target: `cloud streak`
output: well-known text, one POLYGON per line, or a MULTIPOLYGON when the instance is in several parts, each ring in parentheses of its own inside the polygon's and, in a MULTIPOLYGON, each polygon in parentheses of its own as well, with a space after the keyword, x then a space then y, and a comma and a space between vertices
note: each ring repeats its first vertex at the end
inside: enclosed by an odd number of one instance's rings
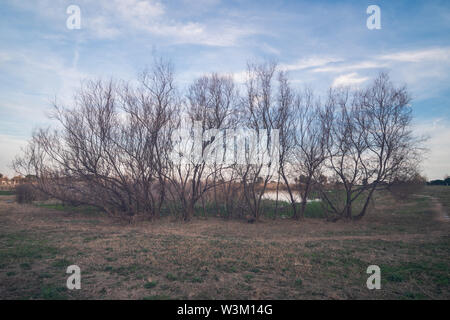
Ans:
POLYGON ((355 72, 347 74, 346 74, 339 76, 333 80, 332 87, 351 86, 359 85, 360 84, 368 80, 370 78, 366 77, 362 77, 360 76, 355 72))

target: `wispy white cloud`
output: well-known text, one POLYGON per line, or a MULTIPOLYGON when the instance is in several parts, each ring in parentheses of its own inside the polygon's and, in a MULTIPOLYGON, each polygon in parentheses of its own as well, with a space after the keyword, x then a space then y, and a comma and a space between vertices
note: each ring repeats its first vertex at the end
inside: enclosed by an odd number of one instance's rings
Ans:
POLYGON ((116 0, 112 1, 107 1, 106 3, 109 7, 113 7, 118 12, 126 19, 133 23, 139 24, 146 23, 153 18, 162 16, 165 12, 165 8, 163 4, 159 1, 155 0, 149 0, 145 1, 141 0, 116 0))
POLYGON ((103 39, 114 39, 121 35, 121 33, 120 29, 115 26, 111 25, 111 20, 103 16, 99 16, 97 17, 87 20, 87 26, 93 33, 95 37, 103 39))
MULTIPOLYGON (((251 35, 263 33, 263 29, 259 29, 249 24, 246 19, 230 15, 222 17, 215 15, 201 21, 194 20, 187 16, 175 16, 172 11, 168 9, 166 4, 158 0, 99 0, 95 2, 84 0, 79 0, 77 4, 81 10, 81 28, 80 33, 84 39, 101 39, 112 40, 132 34, 138 31, 142 32, 143 36, 158 37, 161 43, 178 44, 195 44, 220 47, 237 46, 241 40, 251 35)), ((31 11, 49 21, 56 21, 60 25, 67 17, 65 9, 70 3, 44 0, 37 0, 32 2, 11 2, 11 4, 21 9, 31 11)), ((221 2, 214 0, 202 0, 206 8, 210 10, 221 2)))
POLYGON ((388 67, 396 80, 405 82, 413 93, 415 99, 426 99, 435 97, 448 88, 448 84, 450 80, 450 47, 434 47, 432 48, 426 48, 404 51, 392 52, 388 54, 384 54, 377 57, 378 61, 385 61, 388 67))
POLYGON ((387 64, 376 61, 362 61, 364 62, 348 63, 348 62, 344 64, 327 66, 322 67, 318 68, 315 68, 311 71, 316 72, 331 72, 335 73, 346 72, 354 70, 367 69, 382 68, 387 66, 387 64))
POLYGON ((445 48, 439 48, 423 49, 406 51, 396 52, 379 56, 379 59, 384 60, 399 62, 412 62, 433 61, 437 62, 442 61, 450 61, 450 48, 443 47, 445 48))
POLYGON ((265 43, 260 44, 260 48, 265 52, 276 55, 280 55, 281 54, 280 50, 272 46, 267 43, 263 42, 265 43))
POLYGON ((298 60, 297 62, 290 64, 280 64, 280 68, 289 71, 301 70, 310 68, 315 67, 323 66, 328 64, 342 61, 342 59, 341 58, 329 57, 320 57, 314 56, 316 57, 310 57, 298 60))
POLYGON ((362 83, 368 80, 370 78, 360 76, 355 72, 347 74, 346 74, 339 76, 333 80, 332 86, 334 87, 345 86, 354 86, 362 83))
MULTIPOLYGON (((72 99, 74 91, 78 88, 83 79, 90 78, 90 74, 79 70, 78 63, 80 56, 78 49, 73 50, 72 59, 65 59, 48 51, 42 52, 38 54, 25 49, 13 50, 15 49, 6 49, 0 52, 0 56, 8 56, 12 57, 0 65, 0 72, 10 76, 15 83, 20 83, 20 89, 10 93, 2 100, 1 105, 2 111, 8 114, 15 115, 25 118, 32 117, 36 119, 46 118, 43 110, 48 110, 50 102, 56 97, 63 102, 68 102, 72 99)), ((5 90, 1 90, 3 94, 5 90)), ((7 121, 9 119, 1 119, 7 121)))
POLYGON ((242 84, 247 80, 249 75, 247 70, 243 70, 245 71, 241 71, 232 73, 233 80, 238 83, 241 84, 242 84))
MULTIPOLYGON (((162 2, 154 0, 116 0, 111 4, 111 0, 102 0, 102 7, 106 9, 104 14, 96 17, 90 25, 94 30, 97 36, 110 39, 133 29, 139 30, 152 36, 156 36, 173 43, 196 44, 211 46, 233 46, 237 45, 239 40, 248 36, 261 32, 249 26, 244 21, 236 21, 229 19, 216 19, 205 20, 201 22, 197 21, 182 21, 173 18, 162 2), (118 23, 123 25, 121 28, 116 27, 118 23), (114 21, 113 25, 110 21, 114 21)), ((209 2, 209 7, 217 3, 209 2)))
POLYGON ((255 33, 257 32, 245 27, 241 28, 233 25, 221 25, 213 26, 195 22, 183 23, 169 23, 162 22, 140 27, 150 33, 162 37, 170 37, 174 43, 193 44, 197 44, 222 47, 229 46, 235 46, 240 39, 255 33))

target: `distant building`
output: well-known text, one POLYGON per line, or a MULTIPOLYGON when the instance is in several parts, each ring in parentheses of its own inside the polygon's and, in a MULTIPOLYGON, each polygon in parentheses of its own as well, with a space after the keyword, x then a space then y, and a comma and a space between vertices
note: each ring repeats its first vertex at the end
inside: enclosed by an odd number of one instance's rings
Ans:
POLYGON ((25 178, 21 176, 16 176, 14 177, 10 180, 10 184, 13 185, 17 185, 23 183, 25 178))

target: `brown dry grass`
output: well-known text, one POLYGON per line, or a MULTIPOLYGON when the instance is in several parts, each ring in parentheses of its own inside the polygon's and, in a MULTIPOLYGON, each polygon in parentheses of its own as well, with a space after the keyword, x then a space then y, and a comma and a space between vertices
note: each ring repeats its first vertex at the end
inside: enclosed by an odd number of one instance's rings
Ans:
MULTIPOLYGON (((214 218, 198 219, 188 223, 168 219, 131 225, 105 217, 101 213, 77 211, 60 211, 28 205, 20 205, 11 202, 12 196, 0 196, 0 298, 5 299, 156 299, 160 298, 213 299, 419 299, 450 298, 449 281, 449 224, 437 219, 436 207, 430 198, 421 195, 406 201, 400 202, 386 195, 378 195, 375 207, 363 221, 330 223, 315 219, 308 219, 298 222, 287 220, 268 220, 255 224, 248 224, 241 221, 226 221, 214 218), (66 266, 77 263, 82 273, 82 290, 69 291, 65 288, 66 266), (371 290, 366 289, 366 267, 372 264, 380 265, 382 274, 382 290, 371 290)), ((450 188, 437 197, 447 210, 446 197, 450 198, 450 188)))

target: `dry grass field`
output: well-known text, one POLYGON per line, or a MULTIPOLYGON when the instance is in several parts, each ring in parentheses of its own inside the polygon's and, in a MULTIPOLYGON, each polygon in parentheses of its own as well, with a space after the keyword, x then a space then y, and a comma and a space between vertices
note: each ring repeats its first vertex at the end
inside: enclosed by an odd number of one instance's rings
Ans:
POLYGON ((217 218, 196 218, 187 224, 170 218, 130 225, 107 217, 93 210, 52 205, 20 205, 14 202, 14 195, 0 194, 0 299, 450 299, 450 248, 449 225, 447 215, 450 210, 450 187, 428 187, 408 200, 399 201, 386 194, 377 196, 376 205, 361 222, 326 222, 322 219, 307 219, 297 222, 287 219, 267 219, 255 224, 249 224, 243 221, 227 221, 217 218), (66 287, 66 267, 74 263, 81 268, 81 290, 70 291, 66 287), (366 269, 371 264, 381 266, 381 290, 368 290, 366 269))

